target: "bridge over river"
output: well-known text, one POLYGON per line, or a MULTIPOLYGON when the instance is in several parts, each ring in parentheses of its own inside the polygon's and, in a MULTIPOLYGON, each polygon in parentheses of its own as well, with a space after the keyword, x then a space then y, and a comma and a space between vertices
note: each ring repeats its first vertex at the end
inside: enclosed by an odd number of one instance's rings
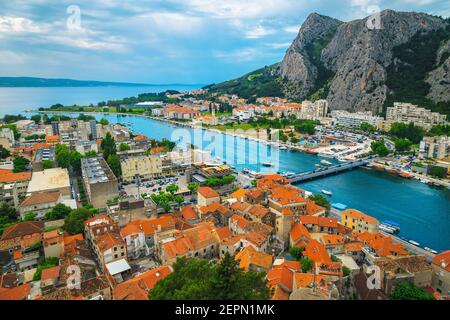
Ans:
POLYGON ((326 176, 343 172, 369 164, 370 158, 361 159, 349 162, 331 166, 325 168, 321 168, 311 171, 301 173, 288 177, 289 183, 299 183, 305 181, 317 179, 326 176))

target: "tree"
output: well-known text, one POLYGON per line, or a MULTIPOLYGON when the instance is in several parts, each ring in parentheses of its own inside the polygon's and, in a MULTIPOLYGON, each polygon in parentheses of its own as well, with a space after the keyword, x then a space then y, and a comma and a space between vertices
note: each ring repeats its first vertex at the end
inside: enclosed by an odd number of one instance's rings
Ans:
POLYGON ((71 211, 69 215, 65 217, 64 222, 64 229, 73 235, 76 234, 82 233, 84 229, 84 221, 92 217, 93 213, 89 210, 84 208, 80 208, 75 210, 71 211))
POLYGON ((149 294, 149 298, 153 300, 177 300, 181 299, 198 300, 265 300, 269 298, 270 294, 262 273, 250 272, 244 272, 244 270, 239 268, 239 262, 234 260, 232 256, 227 253, 221 261, 216 265, 211 264, 208 260, 202 259, 194 259, 178 258, 176 263, 173 266, 174 271, 167 277, 157 282, 149 294))
POLYGON ((290 254, 295 260, 300 261, 303 256, 303 251, 306 249, 303 247, 299 247, 293 246, 295 247, 291 247, 289 251, 290 254))
POLYGON ((300 259, 301 266, 302 270, 303 273, 307 273, 309 271, 313 268, 313 261, 307 257, 304 257, 300 259))
POLYGON ((448 172, 447 168, 446 168, 442 166, 430 166, 429 169, 429 173, 432 177, 433 176, 440 178, 444 178, 447 177, 448 172))
POLYGON ((10 157, 11 155, 11 154, 7 149, 2 146, 4 145, 0 145, 0 159, 4 159, 10 157))
POLYGON ((42 165, 44 170, 53 168, 54 167, 53 162, 52 160, 44 160, 43 162, 42 160, 42 165))
POLYGON ((316 204, 326 209, 326 214, 328 215, 331 209, 331 204, 329 200, 327 198, 320 194, 313 194, 309 199, 313 201, 316 204))
POLYGON ((435 300, 433 295, 416 286, 415 284, 411 282, 406 281, 400 283, 396 285, 390 296, 390 300, 435 300))
POLYGON ((109 123, 109 122, 106 118, 102 118, 100 121, 100 124, 105 126, 106 125, 110 124, 109 123))
POLYGON ((414 123, 404 124, 406 123, 397 123, 397 122, 392 124, 391 129, 389 133, 397 137, 397 138, 401 138, 410 140, 413 144, 418 144, 423 138, 425 134, 425 130, 419 126, 415 126, 414 123))
POLYGON ((189 182, 187 187, 190 192, 193 193, 197 192, 198 188, 199 190, 200 185, 198 183, 192 182, 190 184, 189 182))
POLYGON ((84 158, 92 158, 97 156, 97 152, 93 150, 89 151, 84 154, 84 158))
POLYGON ((0 234, 2 234, 4 229, 17 222, 18 213, 17 212, 14 208, 9 206, 5 203, 3 203, 0 208, 0 234))
POLYGON ((55 158, 58 163, 60 167, 68 169, 70 166, 70 150, 67 145, 62 144, 58 144, 55 148, 55 158))
POLYGON ((371 147, 372 151, 378 155, 378 156, 383 157, 387 156, 390 153, 383 140, 381 141, 375 141, 371 143, 371 147))
POLYGON ((13 172, 17 173, 26 171, 28 164, 29 166, 30 161, 24 157, 22 156, 21 156, 14 159, 13 162, 14 167, 13 172))
POLYGON ((119 178, 122 174, 120 160, 119 156, 115 154, 110 154, 107 160, 107 162, 108 164, 111 169, 117 178, 119 178))
POLYGON ((265 281, 263 280, 264 276, 264 273, 246 272, 243 269, 239 268, 239 261, 237 261, 227 252, 221 261, 214 269, 213 276, 211 279, 211 298, 221 300, 265 300, 269 299, 270 294, 265 281))
POLYGON ((45 215, 48 220, 56 220, 63 219, 67 216, 72 212, 72 209, 69 207, 63 204, 57 204, 52 210, 48 211, 45 215))
POLYGON ((131 148, 128 144, 124 143, 121 143, 119 147, 119 149, 121 152, 130 150, 131 148))
POLYGON ((377 130, 376 127, 366 122, 365 122, 361 123, 361 124, 359 128, 361 131, 370 132, 375 132, 377 130))
POLYGON ((172 195, 176 193, 179 189, 178 185, 174 184, 170 184, 172 185, 168 185, 166 188, 166 191, 172 194, 172 195))
POLYGON ((397 152, 402 152, 409 151, 411 147, 412 144, 411 143, 408 139, 400 138, 395 140, 395 147, 397 152))
POLYGON ((101 147, 103 154, 104 159, 107 160, 110 155, 114 155, 117 153, 115 141, 114 139, 109 132, 108 132, 105 137, 102 141, 101 143, 101 147))
POLYGON ((23 220, 26 221, 34 221, 35 217, 36 219, 37 214, 33 212, 29 212, 27 213, 26 213, 23 220))
POLYGON ((70 161, 69 159, 70 166, 75 173, 80 174, 81 174, 81 161, 82 155, 77 151, 71 151, 70 154, 70 161))
POLYGON ((42 272, 43 270, 51 268, 57 266, 58 264, 59 259, 55 257, 50 257, 46 259, 45 260, 45 261, 39 265, 34 275, 33 276, 33 281, 39 281, 41 278, 42 272))

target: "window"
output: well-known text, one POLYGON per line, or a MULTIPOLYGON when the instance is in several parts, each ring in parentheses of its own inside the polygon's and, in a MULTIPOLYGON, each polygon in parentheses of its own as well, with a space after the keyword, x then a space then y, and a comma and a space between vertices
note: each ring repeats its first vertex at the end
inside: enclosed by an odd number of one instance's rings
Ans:
POLYGON ((117 253, 116 255, 115 253, 114 258, 117 259, 118 257, 117 253))

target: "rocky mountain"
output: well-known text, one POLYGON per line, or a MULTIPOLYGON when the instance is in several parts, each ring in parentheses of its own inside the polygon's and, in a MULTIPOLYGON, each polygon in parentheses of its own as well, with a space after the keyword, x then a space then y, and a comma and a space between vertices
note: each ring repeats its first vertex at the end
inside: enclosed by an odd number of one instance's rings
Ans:
POLYGON ((446 114, 450 114, 450 20, 421 13, 396 12, 391 10, 381 12, 379 20, 381 28, 369 28, 368 20, 374 17, 348 22, 344 22, 314 13, 306 19, 281 63, 256 71, 238 79, 219 84, 208 86, 211 91, 235 93, 250 98, 266 95, 266 89, 270 89, 272 93, 298 100, 326 98, 332 110, 341 109, 353 111, 369 110, 381 114, 386 107, 396 101, 411 102, 446 114))

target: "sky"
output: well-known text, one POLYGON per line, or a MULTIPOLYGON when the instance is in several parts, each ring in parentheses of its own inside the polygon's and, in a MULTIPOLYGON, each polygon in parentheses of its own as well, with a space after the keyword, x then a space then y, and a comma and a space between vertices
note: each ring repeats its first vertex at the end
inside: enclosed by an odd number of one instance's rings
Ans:
POLYGON ((165 84, 169 83, 206 84, 232 79, 259 68, 281 61, 288 47, 296 36, 301 25, 310 13, 315 12, 345 21, 362 18, 371 14, 374 8, 424 12, 450 18, 450 0, 192 0, 8 0, 1 0, 0 5, 0 76, 33 76, 38 77, 165 84))

